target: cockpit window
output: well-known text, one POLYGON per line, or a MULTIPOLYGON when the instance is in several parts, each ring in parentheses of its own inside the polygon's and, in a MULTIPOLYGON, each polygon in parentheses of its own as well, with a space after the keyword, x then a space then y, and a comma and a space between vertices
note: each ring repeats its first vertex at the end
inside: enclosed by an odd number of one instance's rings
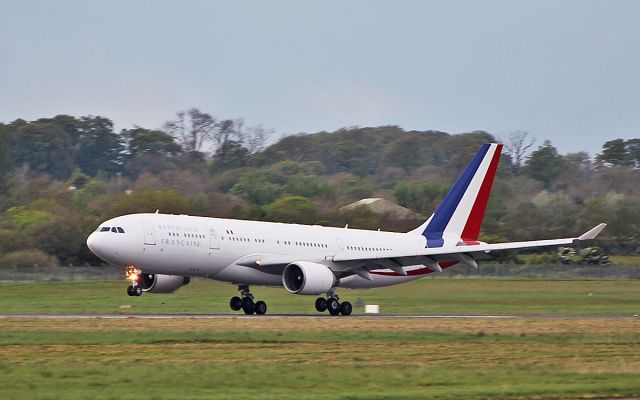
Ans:
POLYGON ((115 233, 125 233, 124 229, 121 227, 112 227, 102 226, 104 227, 99 227, 97 230, 100 232, 110 232, 108 231, 115 233))

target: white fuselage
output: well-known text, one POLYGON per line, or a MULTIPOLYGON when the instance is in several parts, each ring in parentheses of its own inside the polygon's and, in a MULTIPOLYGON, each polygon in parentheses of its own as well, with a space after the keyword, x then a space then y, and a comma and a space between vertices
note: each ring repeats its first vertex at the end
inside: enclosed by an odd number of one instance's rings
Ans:
MULTIPOLYGON (((236 284, 251 285, 282 286, 282 268, 238 265, 245 259, 255 256, 287 256, 294 260, 298 257, 329 266, 334 270, 342 267, 332 261, 335 254, 382 255, 390 252, 407 254, 426 247, 426 239, 423 235, 316 226, 163 214, 132 214, 111 219, 103 223, 87 240, 87 244, 94 253, 107 262, 125 266, 136 266, 146 273, 204 277, 236 284)), ((409 275, 403 276, 387 269, 371 270, 371 280, 355 275, 350 275, 340 280, 339 287, 366 288, 386 286, 405 282, 424 276, 432 271, 420 265, 404 268, 409 275)))

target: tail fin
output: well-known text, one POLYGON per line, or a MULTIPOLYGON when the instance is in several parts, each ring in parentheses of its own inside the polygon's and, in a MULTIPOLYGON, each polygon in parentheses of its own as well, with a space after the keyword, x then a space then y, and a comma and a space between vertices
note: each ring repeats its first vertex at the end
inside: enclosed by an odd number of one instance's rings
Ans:
POLYGON ((475 156, 439 205, 433 215, 423 225, 410 232, 425 236, 427 240, 427 247, 441 247, 446 243, 454 246, 461 240, 465 242, 473 242, 477 241, 478 236, 501 153, 502 144, 484 144, 475 156))

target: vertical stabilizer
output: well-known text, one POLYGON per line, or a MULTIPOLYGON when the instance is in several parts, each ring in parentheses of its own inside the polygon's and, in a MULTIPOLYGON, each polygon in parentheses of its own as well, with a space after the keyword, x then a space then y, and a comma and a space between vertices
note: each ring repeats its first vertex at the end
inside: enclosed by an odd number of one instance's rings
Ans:
POLYGON ((427 247, 441 247, 445 245, 455 245, 460 241, 471 243, 477 241, 499 160, 502 147, 502 144, 484 144, 457 180, 454 185, 439 205, 433 215, 421 226, 411 232, 424 235, 427 240, 427 247))

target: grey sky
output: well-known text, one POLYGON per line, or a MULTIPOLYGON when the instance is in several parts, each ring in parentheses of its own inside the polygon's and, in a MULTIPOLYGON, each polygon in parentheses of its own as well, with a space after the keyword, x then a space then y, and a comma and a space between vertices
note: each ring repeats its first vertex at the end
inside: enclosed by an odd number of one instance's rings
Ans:
POLYGON ((347 2, 259 1, 0 1, 0 121, 9 122, 19 117, 31 119, 64 113, 75 115, 102 115, 113 119, 118 129, 138 125, 156 129, 180 110, 194 106, 223 118, 244 117, 249 125, 262 124, 280 134, 334 130, 343 126, 395 124, 407 129, 437 129, 453 133, 481 129, 500 135, 519 128, 531 131, 539 140, 550 139, 563 152, 585 150, 595 154, 604 141, 619 137, 640 137, 640 1, 351 1, 347 2))

